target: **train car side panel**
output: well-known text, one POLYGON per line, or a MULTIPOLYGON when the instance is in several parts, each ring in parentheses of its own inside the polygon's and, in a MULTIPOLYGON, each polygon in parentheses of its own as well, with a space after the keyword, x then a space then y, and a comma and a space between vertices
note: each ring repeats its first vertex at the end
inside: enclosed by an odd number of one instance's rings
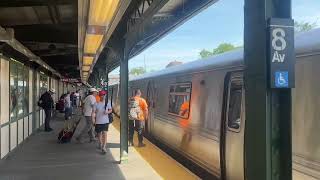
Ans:
POLYGON ((320 55, 315 55, 299 58, 296 63, 296 86, 293 90, 292 98, 293 98, 292 108, 293 116, 292 128, 293 150, 293 168, 296 172, 293 173, 298 175, 293 178, 301 180, 297 177, 305 177, 308 175, 310 179, 315 178, 320 179, 320 145, 319 141, 320 133, 320 109, 319 111, 320 103, 320 85, 319 81, 320 73, 320 55))

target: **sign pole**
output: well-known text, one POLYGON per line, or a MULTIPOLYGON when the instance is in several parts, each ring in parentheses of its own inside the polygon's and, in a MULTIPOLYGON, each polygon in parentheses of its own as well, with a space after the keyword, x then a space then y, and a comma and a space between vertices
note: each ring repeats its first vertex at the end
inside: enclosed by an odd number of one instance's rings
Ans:
POLYGON ((120 118, 120 162, 123 163, 127 163, 128 161, 128 56, 125 47, 123 47, 123 51, 121 56, 120 67, 120 118))
POLYGON ((244 59, 246 68, 244 73, 246 125, 245 130, 245 172, 247 180, 292 180, 292 151, 291 128, 291 90, 294 86, 294 49, 293 32, 291 16, 291 0, 245 0, 244 27, 244 59))

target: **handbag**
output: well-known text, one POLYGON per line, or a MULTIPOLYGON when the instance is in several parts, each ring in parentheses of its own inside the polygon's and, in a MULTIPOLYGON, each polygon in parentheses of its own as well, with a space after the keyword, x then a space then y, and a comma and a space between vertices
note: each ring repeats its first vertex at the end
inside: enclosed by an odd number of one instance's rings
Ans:
POLYGON ((112 112, 108 114, 109 122, 109 124, 113 122, 113 112, 112 112))
MULTIPOLYGON (((110 125, 113 121, 113 112, 112 112, 108 114, 109 123, 110 125)), ((107 110, 108 99, 107 101, 106 99, 105 104, 105 110, 107 110)))

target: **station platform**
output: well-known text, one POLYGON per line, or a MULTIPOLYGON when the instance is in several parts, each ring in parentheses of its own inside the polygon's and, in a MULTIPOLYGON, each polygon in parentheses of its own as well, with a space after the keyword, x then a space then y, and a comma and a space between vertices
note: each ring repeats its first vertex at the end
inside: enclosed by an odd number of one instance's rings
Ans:
MULTIPOLYGON (((57 135, 64 125, 63 115, 59 114, 53 118, 52 123, 53 131, 48 133, 43 131, 39 131, 30 137, 15 151, 10 153, 5 159, 0 162, 0 180, 7 180, 68 180, 72 179, 83 180, 129 179, 199 179, 194 175, 159 149, 146 140, 147 146, 140 148, 130 147, 128 162, 119 164, 120 154, 120 148, 119 120, 117 119, 109 128, 108 137, 107 152, 104 156, 97 148, 95 143, 78 143, 75 141, 65 144, 57 144, 57 135)), ((79 130, 84 124, 82 120, 78 127, 79 130)), ((82 116, 76 115, 73 119, 78 119, 82 116)), ((75 136, 79 133, 77 130, 75 136)))

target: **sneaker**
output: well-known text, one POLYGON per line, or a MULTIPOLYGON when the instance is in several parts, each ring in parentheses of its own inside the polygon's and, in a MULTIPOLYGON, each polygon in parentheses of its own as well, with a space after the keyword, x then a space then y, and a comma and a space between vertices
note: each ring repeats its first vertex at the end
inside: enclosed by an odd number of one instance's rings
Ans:
POLYGON ((147 145, 143 143, 139 143, 138 146, 139 147, 145 147, 147 145))
POLYGON ((102 154, 106 154, 107 151, 105 146, 103 149, 102 147, 102 154))

